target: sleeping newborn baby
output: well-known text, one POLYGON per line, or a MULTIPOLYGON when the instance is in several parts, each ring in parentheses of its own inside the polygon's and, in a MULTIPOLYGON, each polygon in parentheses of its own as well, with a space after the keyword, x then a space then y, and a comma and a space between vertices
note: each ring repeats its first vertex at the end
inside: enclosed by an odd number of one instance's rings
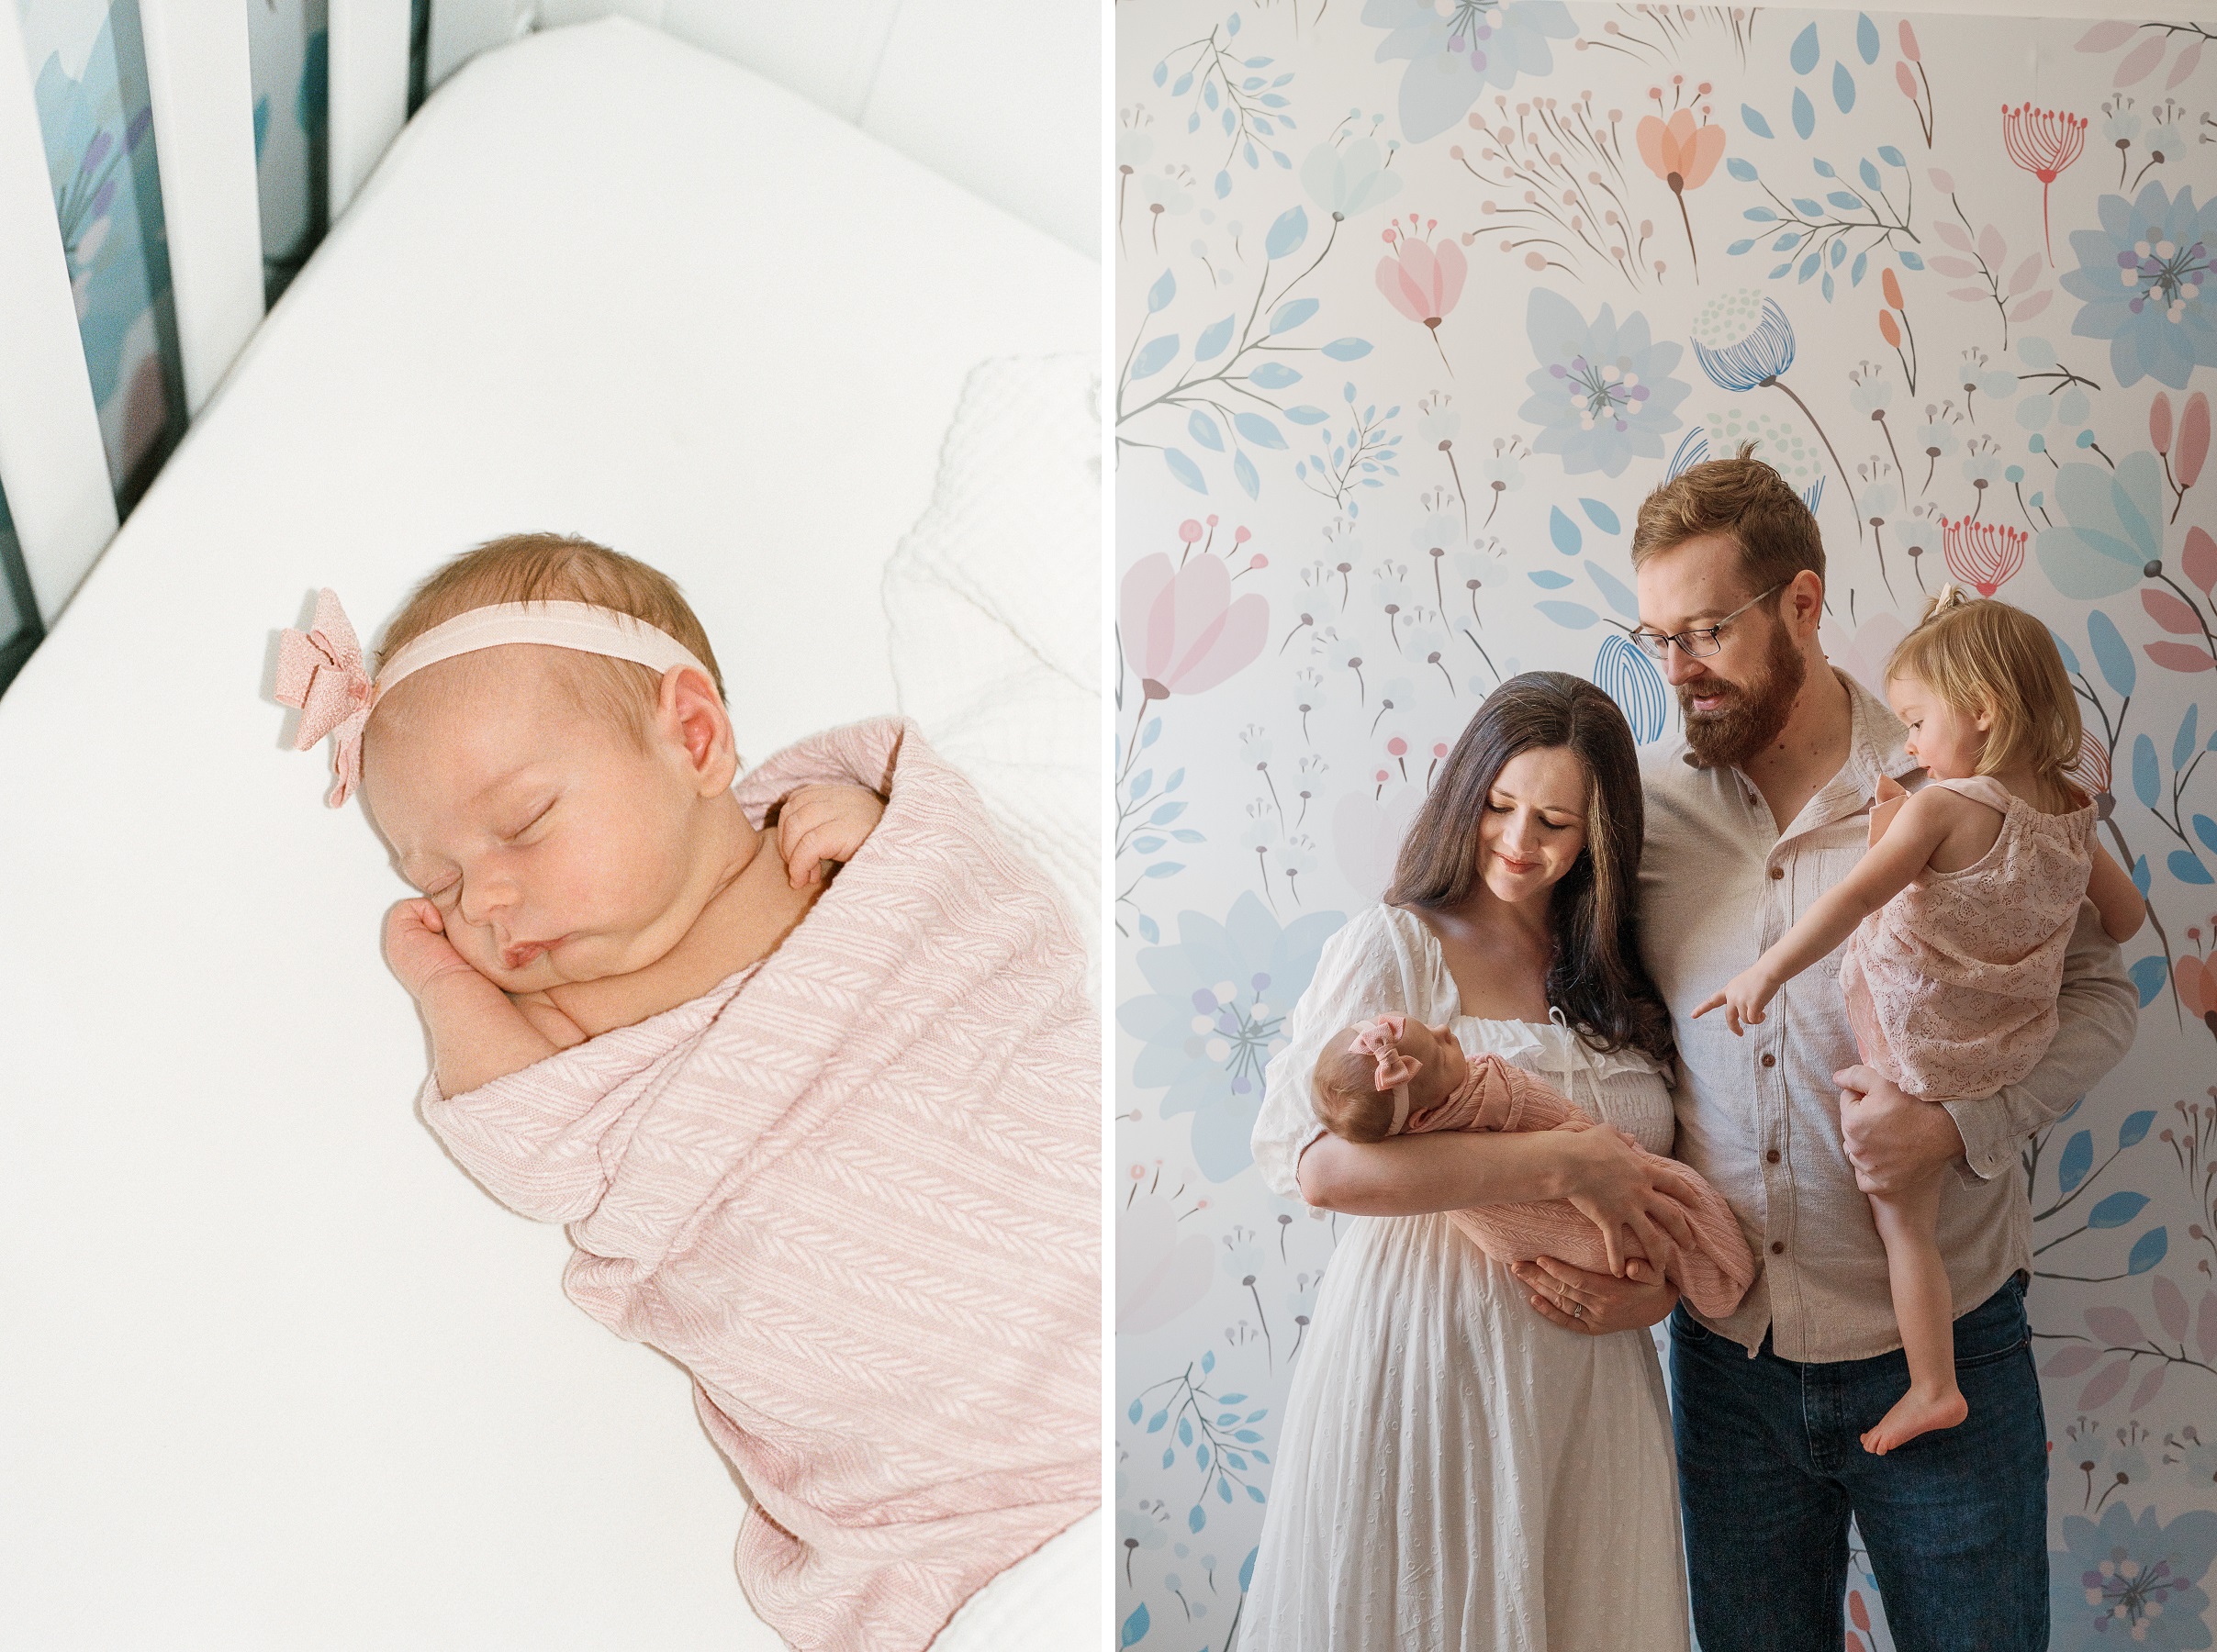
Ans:
POLYGON ((434 1070, 420 1099, 424 1120, 487 1189, 521 1213, 570 1224, 566 1293, 618 1334, 662 1349, 692 1373, 699 1417, 755 1497, 737 1542, 737 1568, 756 1612, 799 1648, 923 1648, 969 1595, 1099 1503, 1099 1041, 1075 932, 1041 875, 994 836, 974 791, 901 720, 877 720, 808 738, 744 776, 709 640, 672 581, 590 541, 538 534, 494 541, 432 574, 389 626, 374 685, 334 596, 323 592, 313 630, 284 634, 278 696, 304 709, 299 746, 336 734, 339 804, 358 783, 377 830, 419 896, 387 913, 385 954, 431 1029, 434 1070))
MULTIPOLYGON (((1394 1135, 1445 1130, 1527 1131, 1589 1129, 1595 1122, 1529 1073, 1493 1053, 1472 1060, 1447 1026, 1430 1026, 1399 1014, 1385 1014, 1347 1029, 1329 1041, 1314 1071, 1315 1103, 1319 1122, 1347 1141, 1374 1144, 1394 1135)), ((1722 1318, 1735 1309, 1754 1276, 1753 1257, 1727 1203, 1696 1171, 1673 1161, 1671 1167, 1687 1192, 1683 1201, 1695 1240, 1694 1249, 1667 1258, 1649 1258, 1704 1314, 1722 1318)), ((1601 1231, 1568 1200, 1482 1206, 1448 1212, 1450 1221, 1488 1256, 1506 1264, 1551 1256, 1593 1272, 1611 1271, 1601 1231)))

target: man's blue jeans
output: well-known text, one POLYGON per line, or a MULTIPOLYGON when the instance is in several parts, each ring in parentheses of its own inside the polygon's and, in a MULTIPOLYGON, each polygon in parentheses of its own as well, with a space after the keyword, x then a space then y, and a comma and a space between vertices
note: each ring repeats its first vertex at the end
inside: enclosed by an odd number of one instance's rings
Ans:
POLYGON ((1883 1457, 1866 1454, 1858 1440, 1908 1388, 1907 1364, 1901 1351, 1853 1362, 1797 1364, 1775 1356, 1767 1337, 1757 1356, 1674 1311, 1671 1382, 1693 1613, 1701 1652, 1838 1652, 1843 1642, 1850 1514, 1858 1522, 1898 1652, 2045 1652, 2049 1638, 2046 1436, 2021 1283, 2014 1279, 1954 1324, 1957 1378, 1970 1412, 1963 1425, 1922 1435, 1883 1457))

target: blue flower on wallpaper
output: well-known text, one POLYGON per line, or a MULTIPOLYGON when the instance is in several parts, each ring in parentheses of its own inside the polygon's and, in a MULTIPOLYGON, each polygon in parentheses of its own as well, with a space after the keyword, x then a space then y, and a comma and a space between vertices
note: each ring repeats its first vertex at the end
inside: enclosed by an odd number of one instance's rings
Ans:
POLYGON ((1337 221, 1353 218, 1396 196, 1402 186, 1401 177, 1388 170, 1389 153, 1372 138, 1358 138, 1342 144, 1320 144, 1303 162, 1300 176, 1311 198, 1337 221))
POLYGON ((1418 144, 1454 127, 1488 87, 1506 90, 1522 75, 1544 75, 1554 66, 1550 39, 1570 39, 1577 34, 1576 25, 1562 0, 1452 0, 1445 13, 1431 0, 1366 0, 1361 20, 1367 26, 1390 31, 1377 51, 1376 61, 1410 61, 1401 86, 1399 112, 1405 140, 1418 144))
POLYGON ((1138 1087, 1168 1089, 1161 1105, 1162 1117, 1193 1113, 1192 1146, 1196 1163, 1212 1182, 1225 1182, 1251 1166, 1250 1134, 1262 1098, 1264 1066, 1282 1044, 1284 1017, 1308 986, 1323 945, 1346 921, 1341 912, 1312 913, 1282 927, 1260 899, 1248 891, 1239 897, 1222 923, 1192 910, 1180 914, 1178 943, 1138 951, 1136 964, 1154 993, 1127 999, 1118 1008, 1118 1025, 1144 1044, 1134 1064, 1132 1080, 1138 1087))
POLYGON ((1679 343, 1652 340, 1646 318, 1632 311, 1619 324, 1607 304, 1590 323, 1569 300, 1547 289, 1534 289, 1528 304, 1527 333, 1541 366, 1527 377, 1533 394, 1521 407, 1518 416, 1542 428, 1533 443, 1535 451, 1561 454, 1567 474, 1599 471, 1613 478, 1624 473, 1633 457, 1661 458, 1665 452, 1664 434, 1681 426, 1674 410, 1691 388, 1670 374, 1684 352, 1679 343))
POLYGON ((2150 181, 2130 204, 2121 195, 2101 195, 2098 209, 2101 229, 2075 230, 2069 238, 2080 267, 2059 277, 2063 289, 2086 301, 2073 324, 2074 335, 2110 340, 2111 366, 2122 386, 2149 375, 2174 388, 2184 388, 2195 365, 2217 366, 2217 318, 2208 289, 2211 274, 2211 247, 2217 244, 2217 195, 2198 208, 2190 187, 2172 195, 2159 181, 2150 181))
POLYGON ((127 337, 151 307, 158 307, 157 332, 174 338, 168 313, 170 273, 148 94, 143 76, 143 50, 135 32, 136 7, 112 9, 88 52, 81 80, 64 73, 58 53, 40 67, 34 92, 94 397, 105 405, 120 386, 127 337), (120 39, 116 32, 120 12, 127 30, 120 39))
POLYGON ((1721 388, 1739 393, 1764 386, 1782 376, 1792 365, 1797 342, 1790 321, 1775 299, 1753 287, 1725 293, 1706 304, 1694 323, 1693 334, 1696 354, 1705 373, 1721 388))
POLYGON ((2212 1636, 2203 1614, 2210 1600, 2199 1583, 2217 1553, 2217 1513, 2197 1509, 2164 1524, 2150 1507, 2135 1520, 2120 1501, 2107 1508, 2099 1524, 2075 1514, 2061 1521, 2066 1551, 2051 1552, 2052 1645, 2060 1652, 2130 1647, 2168 1652, 2210 1647, 2212 1636))
POLYGON ((1604 639, 1595 659, 1591 677, 1624 712, 1637 742, 1644 745, 1660 738, 1667 723, 1672 697, 1654 663, 1623 635, 1612 632, 1604 639))
POLYGON ((2125 454, 2113 472, 2104 465, 2077 463, 2062 465, 2052 485, 2058 523, 2039 532, 2036 556, 2051 582, 2064 596, 2095 601, 2137 586, 2150 564, 2159 563, 2169 496, 2157 455, 2143 448, 2125 454))

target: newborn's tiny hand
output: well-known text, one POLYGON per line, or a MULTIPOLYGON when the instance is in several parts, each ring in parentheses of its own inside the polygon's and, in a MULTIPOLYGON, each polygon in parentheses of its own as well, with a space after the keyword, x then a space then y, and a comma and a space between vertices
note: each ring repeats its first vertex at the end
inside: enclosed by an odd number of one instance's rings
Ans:
POLYGON ((818 785, 801 787, 784 799, 779 810, 778 850, 787 865, 790 886, 798 889, 829 874, 829 864, 850 861, 877 826, 886 809, 882 799, 864 787, 843 785, 818 785))
POLYGON ((473 966, 460 955, 444 933, 442 916, 433 901, 418 898, 399 901, 388 912, 385 932, 385 948, 389 966, 413 998, 420 999, 431 982, 456 970, 474 972, 473 966))

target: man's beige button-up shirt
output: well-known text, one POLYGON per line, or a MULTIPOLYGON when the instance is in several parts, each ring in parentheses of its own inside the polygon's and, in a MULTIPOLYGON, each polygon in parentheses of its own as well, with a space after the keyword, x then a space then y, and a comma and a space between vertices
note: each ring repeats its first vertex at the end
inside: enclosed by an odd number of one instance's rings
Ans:
MULTIPOLYGON (((1690 766, 1682 742, 1644 765, 1646 832, 1640 883, 1642 955, 1672 1012, 1680 1052, 1675 1154, 1719 1189, 1736 1214, 1761 1269, 1744 1301, 1728 1320, 1703 1323, 1755 1353, 1769 1330, 1775 1354, 1794 1361, 1834 1362, 1878 1356, 1899 1346, 1883 1247, 1842 1148, 1834 1072, 1859 1060, 1837 978, 1844 945, 1784 987, 1763 1021, 1735 1038, 1720 1010, 1693 1021, 1689 1012, 1777 940, 1865 852, 1869 809, 1880 774, 1912 783, 1920 774, 1903 750, 1905 729, 1879 699, 1842 673, 1853 704, 1848 762, 1781 833, 1759 791, 1737 768, 1690 766)), ((1958 1315, 1976 1306, 2031 1260, 2029 1197, 2020 1152, 2026 1137, 2061 1115, 2124 1055, 2136 1025, 2139 999, 2089 902, 2084 904, 2066 957, 2056 1038, 2026 1081, 1986 1098, 1946 1103, 1967 1150, 1943 1185, 1937 1233, 1958 1315)))

